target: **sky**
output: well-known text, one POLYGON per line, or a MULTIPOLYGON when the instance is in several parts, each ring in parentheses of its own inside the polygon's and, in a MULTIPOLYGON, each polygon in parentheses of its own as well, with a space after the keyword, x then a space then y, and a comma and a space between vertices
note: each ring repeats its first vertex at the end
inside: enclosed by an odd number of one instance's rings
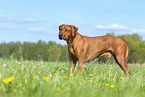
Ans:
POLYGON ((88 36, 102 36, 106 34, 106 33, 110 33, 114 32, 116 36, 119 35, 128 34, 132 34, 136 33, 143 37, 141 38, 145 40, 145 0, 0 0, 0 43, 5 42, 7 43, 12 41, 15 42, 19 41, 23 43, 24 41, 29 42, 37 42, 40 40, 48 42, 49 41, 54 41, 57 43, 62 44, 66 44, 66 42, 58 39, 58 32, 59 34, 58 26, 62 24, 69 24, 78 27, 78 32, 83 35, 88 36))

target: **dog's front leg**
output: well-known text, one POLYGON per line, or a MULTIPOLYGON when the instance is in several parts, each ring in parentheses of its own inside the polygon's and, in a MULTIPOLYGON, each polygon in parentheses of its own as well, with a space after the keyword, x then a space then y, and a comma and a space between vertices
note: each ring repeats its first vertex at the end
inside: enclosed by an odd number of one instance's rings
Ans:
POLYGON ((85 61, 85 59, 81 59, 79 62, 79 64, 80 64, 78 69, 79 73, 80 73, 80 72, 83 68, 85 61))
POLYGON ((77 58, 71 54, 69 54, 70 58, 70 74, 72 74, 73 73, 77 62, 77 58))
POLYGON ((81 62, 78 69, 79 73, 80 73, 80 72, 83 68, 84 62, 81 62))
POLYGON ((74 71, 74 69, 76 65, 76 61, 70 60, 70 73, 71 75, 74 71))

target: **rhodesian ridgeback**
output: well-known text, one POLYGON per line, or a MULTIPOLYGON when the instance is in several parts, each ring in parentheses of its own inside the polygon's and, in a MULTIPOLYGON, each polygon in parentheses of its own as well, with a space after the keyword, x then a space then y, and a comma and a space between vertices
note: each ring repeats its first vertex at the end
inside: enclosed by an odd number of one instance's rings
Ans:
POLYGON ((73 73, 75 67, 77 62, 79 62, 79 66, 78 71, 81 71, 83 68, 84 63, 94 59, 100 56, 107 55, 112 55, 116 61, 117 63, 123 70, 127 76, 128 77, 129 77, 131 73, 128 68, 126 62, 126 61, 128 54, 128 49, 129 51, 128 45, 126 41, 118 37, 110 36, 91 37, 83 36, 78 33, 78 28, 72 25, 66 25, 64 24, 59 26, 59 39, 62 40, 66 40, 68 46, 68 50, 70 59, 70 73, 73 73))

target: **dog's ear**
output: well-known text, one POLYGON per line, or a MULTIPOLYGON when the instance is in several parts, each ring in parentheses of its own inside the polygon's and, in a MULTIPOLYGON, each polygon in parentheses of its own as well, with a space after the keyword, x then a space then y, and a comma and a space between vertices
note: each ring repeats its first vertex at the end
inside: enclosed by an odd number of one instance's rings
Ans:
POLYGON ((72 34, 73 38, 78 30, 78 28, 72 25, 71 24, 72 34))
POLYGON ((59 29, 63 26, 65 25, 63 24, 59 26, 59 29))

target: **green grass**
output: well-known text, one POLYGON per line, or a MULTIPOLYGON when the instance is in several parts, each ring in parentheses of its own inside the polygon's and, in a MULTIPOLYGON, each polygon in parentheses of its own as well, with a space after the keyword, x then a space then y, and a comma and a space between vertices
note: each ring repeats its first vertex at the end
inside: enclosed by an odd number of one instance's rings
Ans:
POLYGON ((23 61, 0 59, 0 97, 143 97, 145 94, 145 66, 128 66, 131 72, 131 77, 127 78, 122 70, 117 65, 113 64, 113 65, 108 63, 106 64, 88 63, 84 64, 86 65, 80 75, 77 72, 77 68, 72 76, 71 74, 70 76, 69 69, 69 63, 54 62, 32 61, 23 61), (7 77, 13 76, 15 79, 6 84, 3 80, 9 78, 7 77), (43 79, 44 76, 47 76, 46 80, 43 79))

